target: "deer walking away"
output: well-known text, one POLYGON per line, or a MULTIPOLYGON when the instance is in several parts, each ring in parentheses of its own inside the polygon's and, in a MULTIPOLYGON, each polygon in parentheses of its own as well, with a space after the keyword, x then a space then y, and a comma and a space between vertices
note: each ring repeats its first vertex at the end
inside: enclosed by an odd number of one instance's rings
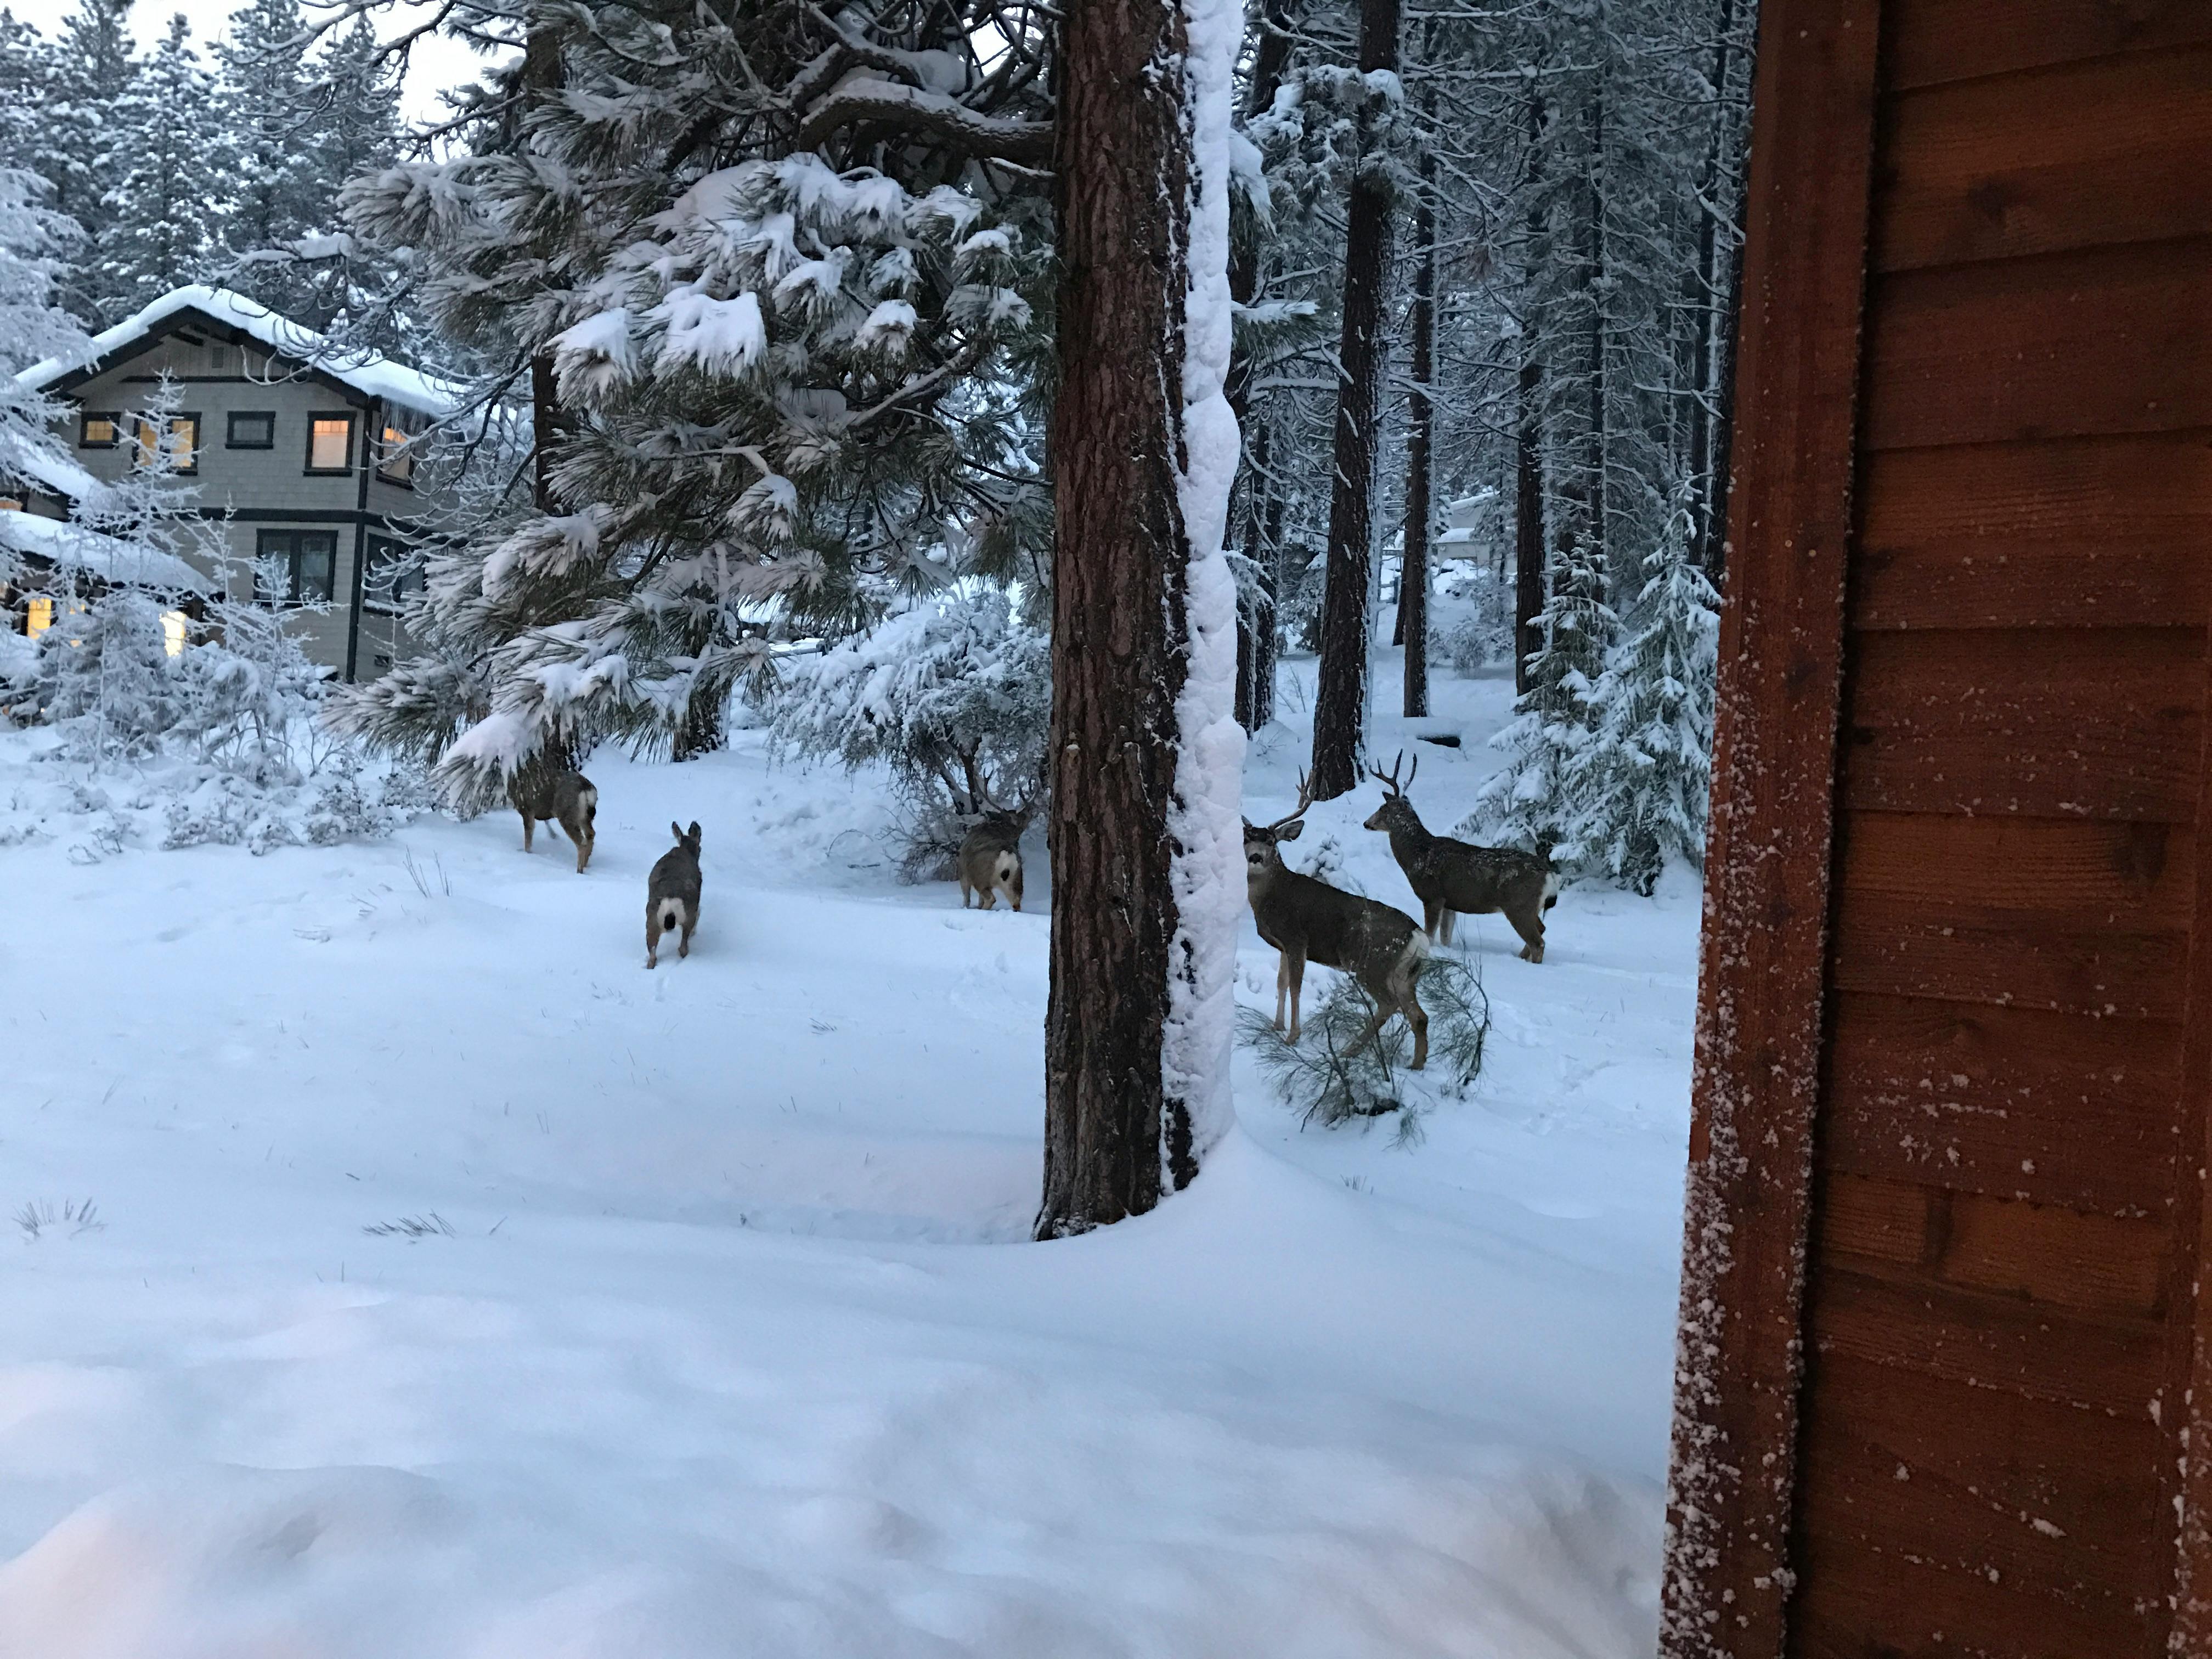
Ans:
POLYGON ((1036 811, 1038 792, 1034 787, 1009 808, 998 805, 987 793, 979 799, 984 815, 963 836, 956 860, 963 908, 969 908, 972 895, 987 911, 994 908, 998 896, 1003 894, 1015 913, 1023 909, 1023 865, 1018 845, 1036 811))
POLYGON ((698 921, 702 884, 699 855, 702 838, 701 825, 695 820, 687 830, 670 824, 677 844, 657 860, 649 873, 646 923, 648 969, 656 968, 659 944, 665 933, 680 930, 677 957, 686 957, 698 921))
POLYGON ((1243 832, 1249 902, 1261 939, 1279 951, 1277 1029, 1283 1029, 1285 998, 1289 1006, 1289 1040, 1295 1044, 1299 1034, 1299 1001, 1304 969, 1309 961, 1351 974, 1374 1002, 1376 1014, 1348 1052, 1364 1048, 1394 1013, 1403 1016, 1415 1037, 1412 1070, 1425 1066, 1429 1020, 1416 995, 1418 977, 1429 956, 1428 939, 1411 917, 1392 907, 1341 890, 1310 876, 1291 870, 1283 861, 1279 846, 1302 834, 1304 816, 1312 804, 1310 778, 1301 776, 1298 805, 1285 817, 1261 827, 1245 820, 1243 832))
POLYGON ((509 799, 522 818, 525 854, 532 851, 535 824, 542 821, 557 823, 575 846, 577 873, 584 873, 595 846, 595 819, 599 793, 588 779, 573 769, 553 772, 532 768, 518 774, 509 786, 509 799))
POLYGON ((1401 750, 1387 775, 1376 766, 1369 769, 1384 790, 1384 799, 1364 826, 1369 830, 1387 832, 1393 854, 1425 909, 1424 931, 1432 941, 1450 945, 1455 914, 1503 914, 1523 942, 1522 959, 1540 964, 1545 957, 1545 914, 1557 903, 1559 879, 1546 856, 1514 848, 1486 848, 1431 833, 1421 822, 1408 793, 1418 771, 1418 757, 1401 786, 1398 775, 1405 757, 1401 750))

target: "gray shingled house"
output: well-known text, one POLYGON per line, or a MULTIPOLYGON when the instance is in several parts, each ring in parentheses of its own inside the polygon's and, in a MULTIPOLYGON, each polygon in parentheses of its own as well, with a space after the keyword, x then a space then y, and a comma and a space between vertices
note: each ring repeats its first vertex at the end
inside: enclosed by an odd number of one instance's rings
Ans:
POLYGON ((431 533, 440 503, 414 440, 458 403, 452 386, 374 354, 336 350, 320 336, 234 292, 198 286, 181 288, 95 337, 76 356, 39 363, 16 378, 64 404, 76 467, 42 466, 42 477, 0 481, 0 526, 15 514, 63 519, 84 479, 116 479, 156 441, 187 455, 202 513, 227 524, 234 598, 258 583, 266 601, 300 608, 295 629, 309 656, 347 680, 375 678, 406 649, 398 606, 421 577, 414 552, 431 533), (184 404, 163 434, 140 429, 132 418, 165 372, 182 388, 184 404))

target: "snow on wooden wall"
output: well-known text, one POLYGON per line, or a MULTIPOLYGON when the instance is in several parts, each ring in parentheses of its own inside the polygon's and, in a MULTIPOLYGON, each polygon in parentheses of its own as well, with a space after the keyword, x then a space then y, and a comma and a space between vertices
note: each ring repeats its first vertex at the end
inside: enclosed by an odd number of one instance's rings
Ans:
POLYGON ((1688 1656, 2212 1655, 2212 1455, 2211 1353, 2202 1352, 2205 1118, 2212 1105, 2212 781, 2204 763, 2207 622, 2212 622, 2212 4, 2203 0, 1765 0, 1753 145, 1735 484, 1692 1146, 1663 1652, 1688 1656))

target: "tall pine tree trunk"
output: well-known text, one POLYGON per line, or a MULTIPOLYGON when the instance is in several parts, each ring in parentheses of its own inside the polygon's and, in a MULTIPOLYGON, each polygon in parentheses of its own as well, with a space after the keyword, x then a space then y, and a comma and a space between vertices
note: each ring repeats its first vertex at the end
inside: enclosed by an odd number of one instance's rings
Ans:
MULTIPOLYGON (((552 353, 549 349, 538 353, 532 361, 531 377, 533 427, 533 505, 542 513, 556 511, 550 473, 562 426, 556 396, 552 353)), ((562 84, 562 64, 558 38, 549 29, 541 28, 528 35, 523 64, 521 100, 525 111, 550 100, 562 84)), ((512 141, 519 150, 529 145, 526 129, 519 118, 512 125, 512 141)))
POLYGON ((1220 549, 1237 438, 1219 384, 1228 360, 1226 179, 1195 176, 1209 152, 1225 166, 1230 88, 1241 18, 1223 0, 1194 0, 1191 13, 1160 0, 1072 0, 1064 11, 1054 167, 1060 276, 1058 298, 1054 653, 1051 980, 1047 1022, 1045 1176, 1037 1237, 1061 1237, 1144 1212, 1193 1177, 1225 1109, 1228 986, 1242 884, 1235 817, 1234 758, 1234 586, 1220 549))
POLYGON ((1257 731, 1274 720, 1278 631, 1279 537, 1269 528, 1280 523, 1279 493, 1267 477, 1272 446, 1272 428, 1263 421, 1248 428, 1245 507, 1242 551, 1249 568, 1256 572, 1255 590, 1249 615, 1240 607, 1237 718, 1247 732, 1257 731))
POLYGON ((1403 647, 1403 714, 1411 719, 1428 714, 1427 608, 1431 522, 1435 299, 1437 275, 1436 223, 1432 191, 1435 169, 1431 152, 1425 149, 1420 170, 1422 191, 1415 216, 1415 266, 1411 318, 1413 384, 1409 400, 1407 456, 1401 576, 1397 618, 1399 641, 1403 647))
POLYGON ((1541 646, 1539 620, 1546 599, 1545 582, 1547 537, 1541 442, 1541 368, 1525 334, 1521 341, 1523 356, 1518 376, 1516 439, 1516 511, 1514 667, 1516 694, 1525 694, 1530 688, 1529 659, 1541 646))
MULTIPOLYGON (((1332 493, 1315 720, 1311 780, 1315 799, 1328 799, 1346 793, 1358 782, 1367 691, 1374 504, 1386 291, 1391 264, 1394 205, 1380 132, 1382 101, 1371 92, 1362 112, 1362 160, 1350 191, 1332 493)), ((1401 0, 1361 0, 1359 68, 1363 74, 1398 71, 1401 0)))
MULTIPOLYGON (((1273 719, 1274 595, 1272 580, 1262 575, 1254 605, 1239 609, 1237 718, 1247 732, 1255 731, 1273 719)), ((1259 452, 1265 435, 1254 433, 1250 415, 1254 365, 1249 350, 1240 343, 1232 353, 1226 391, 1239 430, 1250 435, 1243 473, 1244 499, 1243 553, 1251 568, 1260 569, 1266 460, 1259 452)), ((1247 120, 1271 108, 1291 52, 1291 12, 1282 0, 1269 0, 1258 17, 1243 110, 1247 120)), ((1231 299, 1239 306, 1250 304, 1261 286, 1261 236, 1254 233, 1232 247, 1229 276, 1231 299)))

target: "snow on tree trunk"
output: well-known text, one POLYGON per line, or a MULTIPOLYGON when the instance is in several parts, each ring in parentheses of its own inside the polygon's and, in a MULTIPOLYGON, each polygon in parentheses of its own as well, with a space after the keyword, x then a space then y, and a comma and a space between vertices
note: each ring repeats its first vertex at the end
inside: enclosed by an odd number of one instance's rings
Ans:
POLYGON ((1428 714, 1428 608, 1431 514, 1435 308, 1437 262, 1433 150, 1425 150, 1420 167, 1421 195, 1416 213, 1414 288, 1412 309, 1412 386, 1409 404, 1402 565, 1397 611, 1398 643, 1404 647, 1402 713, 1410 719, 1428 714))
POLYGON ((1060 1237, 1142 1212, 1189 1181, 1229 1121, 1228 1076, 1236 912, 1243 899, 1238 812, 1243 736, 1233 718, 1235 592, 1222 544, 1238 438, 1222 387, 1230 351, 1227 202, 1230 96, 1242 14, 1223 0, 1187 0, 1183 7, 1075 0, 1065 12, 1055 161, 1061 266, 1057 346, 1061 371, 1051 441, 1057 465, 1054 607, 1052 981, 1048 1017, 1046 1168, 1037 1236, 1060 1237))
POLYGON ((1401 0, 1361 0, 1359 67, 1365 86, 1360 119, 1361 165, 1352 185, 1348 212, 1333 484, 1314 732, 1312 782, 1316 799, 1334 799, 1358 784, 1366 716, 1375 477, 1385 345, 1386 289, 1390 271, 1394 201, 1382 130, 1400 95, 1398 71, 1401 0))

